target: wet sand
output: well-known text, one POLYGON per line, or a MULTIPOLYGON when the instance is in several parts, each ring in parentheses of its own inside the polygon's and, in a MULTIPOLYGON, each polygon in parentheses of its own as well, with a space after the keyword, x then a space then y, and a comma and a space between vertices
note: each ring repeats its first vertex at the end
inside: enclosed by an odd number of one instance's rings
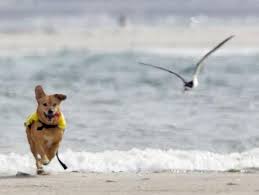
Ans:
POLYGON ((85 194, 101 195, 112 194, 133 195, 138 194, 142 195, 151 194, 189 195, 193 194, 206 195, 223 194, 234 195, 245 194, 243 195, 259 194, 259 173, 185 173, 177 173, 165 172, 163 173, 141 173, 137 174, 131 173, 109 173, 105 174, 91 173, 62 173, 43 176, 21 176, 1 177, 0 182, 0 194, 6 194, 10 195, 15 194, 19 195, 42 194, 85 194))

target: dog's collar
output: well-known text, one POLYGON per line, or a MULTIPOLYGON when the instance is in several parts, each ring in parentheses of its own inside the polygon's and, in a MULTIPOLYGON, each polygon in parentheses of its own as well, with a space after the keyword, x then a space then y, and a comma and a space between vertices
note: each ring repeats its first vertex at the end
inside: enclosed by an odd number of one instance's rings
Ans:
POLYGON ((59 126, 57 125, 52 125, 46 124, 39 120, 37 121, 43 125, 39 127, 36 129, 40 131, 43 130, 44 128, 47 129, 52 128, 56 128, 59 126))

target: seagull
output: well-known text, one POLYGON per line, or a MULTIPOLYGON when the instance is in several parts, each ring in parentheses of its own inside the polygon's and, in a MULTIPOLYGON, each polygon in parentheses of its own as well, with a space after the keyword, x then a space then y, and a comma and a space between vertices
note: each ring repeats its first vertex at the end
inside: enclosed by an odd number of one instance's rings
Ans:
POLYGON ((193 79, 190 81, 185 80, 181 75, 168 69, 158 66, 146 63, 140 62, 139 63, 139 64, 147 66, 152 66, 150 67, 156 68, 161 70, 166 71, 174 75, 180 79, 183 82, 184 86, 184 91, 188 91, 189 90, 197 87, 198 85, 198 74, 199 74, 202 67, 203 67, 203 63, 202 62, 210 55, 218 49, 227 42, 235 36, 233 34, 225 39, 217 45, 211 50, 204 55, 196 64, 195 69, 193 75, 193 79))

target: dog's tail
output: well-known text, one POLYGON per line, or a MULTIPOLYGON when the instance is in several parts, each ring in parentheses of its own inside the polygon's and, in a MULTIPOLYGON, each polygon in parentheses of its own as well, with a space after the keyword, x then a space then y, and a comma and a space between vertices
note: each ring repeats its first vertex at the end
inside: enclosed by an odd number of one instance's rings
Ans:
POLYGON ((66 164, 63 163, 60 159, 58 155, 58 151, 57 150, 56 156, 59 162, 64 169, 65 171, 67 168, 66 164))

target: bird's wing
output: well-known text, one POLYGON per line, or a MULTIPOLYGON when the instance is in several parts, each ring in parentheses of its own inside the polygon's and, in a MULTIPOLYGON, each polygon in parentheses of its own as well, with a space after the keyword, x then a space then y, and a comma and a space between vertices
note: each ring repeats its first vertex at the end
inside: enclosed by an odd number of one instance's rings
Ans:
POLYGON ((193 77, 197 77, 203 65, 202 62, 210 55, 222 46, 228 41, 234 37, 234 35, 230 36, 225 39, 216 46, 200 59, 196 64, 196 66, 193 77))
POLYGON ((151 67, 166 71, 174 75, 179 78, 179 79, 183 81, 184 84, 188 83, 187 82, 184 78, 177 73, 174 72, 165 68, 158 66, 150 64, 139 62, 139 64, 147 66, 151 66, 151 67))

